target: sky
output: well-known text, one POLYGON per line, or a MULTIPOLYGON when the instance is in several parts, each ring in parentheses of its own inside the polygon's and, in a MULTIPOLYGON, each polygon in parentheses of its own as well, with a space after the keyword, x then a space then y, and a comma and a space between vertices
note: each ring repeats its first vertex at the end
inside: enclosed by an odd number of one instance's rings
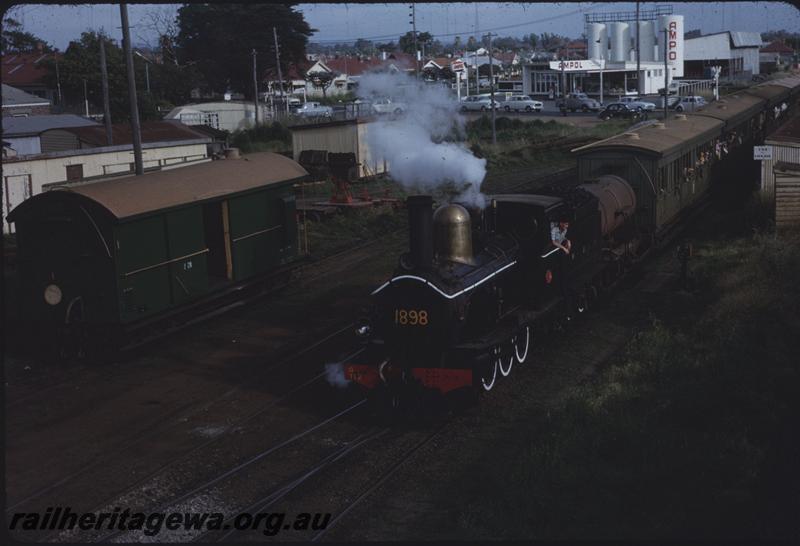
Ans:
MULTIPOLYGON (((477 19, 478 34, 493 31, 502 36, 520 36, 524 34, 548 32, 578 38, 584 30, 584 14, 635 10, 635 3, 524 3, 505 2, 501 3, 416 3, 417 30, 429 32, 444 42, 450 42, 456 34, 466 38, 474 33, 477 19)), ((318 30, 310 41, 328 43, 364 38, 385 41, 393 40, 411 29, 408 4, 299 4, 298 8, 312 27, 318 30)), ((684 15, 686 30, 700 29, 705 34, 728 30, 763 32, 773 30, 800 31, 800 10, 786 2, 693 2, 673 4, 674 13, 684 15)), ((85 4, 74 6, 35 4, 21 4, 11 8, 9 15, 22 22, 26 30, 41 37, 63 51, 70 41, 78 39, 83 31, 104 29, 108 35, 117 40, 121 39, 119 6, 114 4, 85 4)), ((128 4, 133 42, 138 45, 156 45, 151 15, 174 16, 179 4, 128 4)), ((668 3, 641 3, 642 10, 668 3)))

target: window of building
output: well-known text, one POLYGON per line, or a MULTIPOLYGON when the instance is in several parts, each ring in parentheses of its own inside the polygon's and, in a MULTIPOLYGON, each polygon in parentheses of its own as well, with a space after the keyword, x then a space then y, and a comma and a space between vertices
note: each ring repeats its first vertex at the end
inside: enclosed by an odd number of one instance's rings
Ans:
POLYGON ((73 181, 77 181, 83 179, 83 164, 78 164, 76 165, 70 165, 66 166, 66 179, 68 182, 73 181))

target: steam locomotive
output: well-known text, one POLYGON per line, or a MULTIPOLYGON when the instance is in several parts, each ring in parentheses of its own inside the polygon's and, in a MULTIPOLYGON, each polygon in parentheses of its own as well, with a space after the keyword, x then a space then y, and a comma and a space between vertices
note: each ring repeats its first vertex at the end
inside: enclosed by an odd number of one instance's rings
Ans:
POLYGON ((610 174, 561 192, 553 187, 545 195, 515 194, 489 196, 489 206, 482 210, 470 209, 459 204, 445 204, 433 211, 431 196, 413 196, 408 199, 410 230, 410 252, 401 256, 393 277, 374 291, 374 312, 369 322, 358 329, 366 339, 362 360, 345 364, 345 377, 367 388, 386 387, 399 397, 405 390, 419 388, 446 393, 463 388, 491 391, 499 375, 508 376, 513 366, 526 360, 532 341, 556 311, 559 316, 584 312, 600 290, 619 274, 624 262, 634 257, 645 245, 636 226, 636 194, 624 179, 610 174), (570 253, 552 244, 550 230, 560 221, 569 221, 570 253))
POLYGON ((553 318, 584 312, 598 292, 621 274, 627 263, 641 257, 647 249, 664 243, 705 200, 711 189, 724 196, 752 191, 752 180, 758 180, 760 164, 752 160, 752 147, 796 113, 800 99, 800 77, 789 77, 768 82, 729 96, 689 115, 679 114, 576 149, 578 184, 568 189, 550 188, 539 194, 493 195, 485 209, 476 210, 456 204, 443 205, 433 212, 431 196, 409 197, 410 252, 402 256, 393 277, 373 292, 374 310, 370 319, 357 330, 366 345, 356 361, 344 363, 345 378, 368 389, 388 389, 396 402, 405 390, 426 390, 445 393, 461 389, 491 390, 499 377, 508 375, 514 365, 526 361, 532 341, 553 318), (568 254, 551 243, 551 227, 564 218, 571 223, 567 236, 573 246, 568 254))

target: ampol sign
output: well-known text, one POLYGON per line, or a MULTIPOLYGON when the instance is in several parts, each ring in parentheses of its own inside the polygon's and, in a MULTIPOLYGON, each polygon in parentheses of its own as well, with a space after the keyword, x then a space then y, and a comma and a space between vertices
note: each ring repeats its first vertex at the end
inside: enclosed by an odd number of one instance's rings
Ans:
POLYGON ((548 64, 551 70, 555 70, 569 72, 581 71, 598 70, 605 68, 605 60, 567 60, 565 61, 552 61, 548 64))

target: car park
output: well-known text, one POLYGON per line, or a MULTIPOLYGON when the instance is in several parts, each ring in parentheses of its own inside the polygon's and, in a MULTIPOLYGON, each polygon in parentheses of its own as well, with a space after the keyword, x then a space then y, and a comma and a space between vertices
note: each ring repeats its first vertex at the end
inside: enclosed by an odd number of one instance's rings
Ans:
POLYGON ((614 118, 625 119, 639 119, 643 114, 641 111, 622 102, 609 103, 605 108, 598 116, 601 120, 606 120, 614 118))
POLYGON ((500 107, 500 103, 496 100, 492 101, 491 97, 487 95, 473 95, 475 96, 470 96, 463 99, 460 106, 461 111, 487 111, 493 108, 496 109, 500 107))
POLYGON ((617 102, 623 103, 634 109, 641 111, 645 111, 650 112, 654 111, 656 107, 655 103, 645 101, 638 97, 620 97, 617 102))
POLYGON ((543 103, 532 99, 526 95, 514 95, 501 102, 501 107, 507 112, 518 111, 533 112, 537 112, 541 111, 543 107, 543 103))

